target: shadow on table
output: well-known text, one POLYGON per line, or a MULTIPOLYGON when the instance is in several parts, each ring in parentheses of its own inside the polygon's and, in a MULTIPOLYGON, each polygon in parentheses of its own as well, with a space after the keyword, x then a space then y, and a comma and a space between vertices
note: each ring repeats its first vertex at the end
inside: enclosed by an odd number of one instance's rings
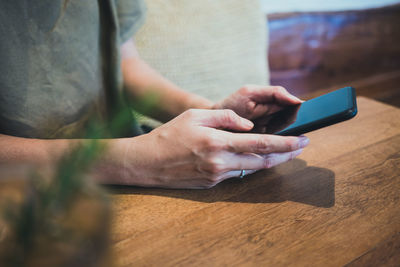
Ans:
POLYGON ((327 208, 335 205, 335 174, 329 169, 307 166, 306 162, 299 159, 294 160, 276 167, 256 173, 242 179, 229 179, 210 189, 200 190, 183 190, 148 188, 144 188, 129 186, 106 186, 115 195, 122 194, 151 195, 185 199, 209 203, 218 202, 264 203, 278 203, 288 201, 302 203, 314 206, 327 208))

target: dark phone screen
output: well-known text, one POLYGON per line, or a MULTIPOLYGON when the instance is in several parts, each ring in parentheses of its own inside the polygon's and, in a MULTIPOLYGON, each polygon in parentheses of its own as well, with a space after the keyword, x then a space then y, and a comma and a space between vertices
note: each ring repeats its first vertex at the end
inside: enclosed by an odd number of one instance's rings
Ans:
POLYGON ((264 127, 264 133, 271 134, 282 134, 287 131, 292 129, 309 125, 318 122, 322 122, 330 118, 333 118, 352 109, 353 107, 353 88, 349 87, 346 87, 321 96, 307 101, 298 106, 294 106, 286 108, 285 109, 270 115, 263 119, 266 123, 264 127))

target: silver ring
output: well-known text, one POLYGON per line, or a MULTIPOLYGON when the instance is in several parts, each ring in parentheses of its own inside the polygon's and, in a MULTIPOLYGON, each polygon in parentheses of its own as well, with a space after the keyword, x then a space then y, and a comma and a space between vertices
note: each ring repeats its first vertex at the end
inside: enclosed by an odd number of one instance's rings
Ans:
POLYGON ((239 176, 239 179, 242 179, 245 175, 245 171, 246 170, 242 169, 239 176))

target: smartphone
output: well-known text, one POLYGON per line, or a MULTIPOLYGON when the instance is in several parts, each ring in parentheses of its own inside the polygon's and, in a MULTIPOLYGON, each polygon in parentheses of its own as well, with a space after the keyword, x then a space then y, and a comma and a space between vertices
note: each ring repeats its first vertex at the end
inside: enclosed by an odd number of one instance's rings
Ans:
POLYGON ((255 128, 255 132, 261 132, 269 134, 273 134, 287 136, 296 136, 328 126, 337 123, 353 118, 357 113, 356 95, 354 87, 346 87, 306 101, 299 105, 289 107, 264 117, 259 122, 255 121, 255 125, 262 125, 262 130, 255 128))

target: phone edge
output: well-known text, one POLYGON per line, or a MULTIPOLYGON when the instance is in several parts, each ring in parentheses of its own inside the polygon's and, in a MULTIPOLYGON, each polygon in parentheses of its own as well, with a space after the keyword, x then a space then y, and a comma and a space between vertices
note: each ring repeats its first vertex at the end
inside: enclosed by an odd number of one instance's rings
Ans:
POLYGON ((326 119, 319 120, 309 124, 303 125, 302 127, 298 127, 284 131, 279 132, 274 135, 289 136, 297 136, 313 131, 332 125, 341 122, 348 120, 356 116, 358 112, 355 88, 350 86, 342 88, 343 89, 348 88, 351 95, 350 99, 352 99, 352 107, 345 111, 337 114, 333 117, 326 119))

